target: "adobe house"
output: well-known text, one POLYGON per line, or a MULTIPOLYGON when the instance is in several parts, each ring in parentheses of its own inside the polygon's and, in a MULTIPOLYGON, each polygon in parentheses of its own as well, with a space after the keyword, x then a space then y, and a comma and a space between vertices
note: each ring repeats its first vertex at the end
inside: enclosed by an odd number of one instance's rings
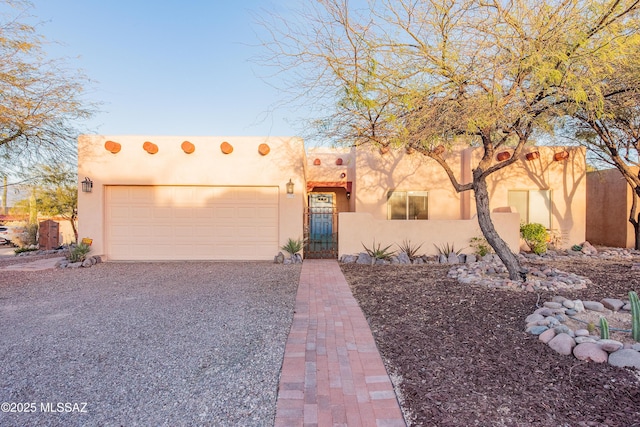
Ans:
MULTIPOLYGON (((79 177, 87 189, 79 194, 79 236, 93 239, 93 252, 111 260, 157 260, 236 259, 271 260, 289 238, 306 238, 305 257, 333 257, 360 252, 375 241, 387 245, 409 240, 416 244, 422 243, 424 253, 435 253, 435 245, 452 244, 469 252, 469 238, 480 235, 472 193, 455 193, 441 166, 421 155, 394 149, 384 153, 358 148, 311 148, 306 153, 302 139, 283 137, 85 136, 79 137, 79 177)), ((565 246, 585 240, 585 156, 582 148, 537 147, 513 165, 492 175, 489 182, 492 214, 497 230, 515 252, 520 248, 519 229, 520 220, 542 223, 565 237, 565 246)), ((446 153, 462 182, 470 179, 472 166, 479 150, 461 146, 446 153)))
POLYGON ((587 205, 586 216, 587 230, 586 239, 593 244, 614 247, 631 248, 635 247, 635 234, 633 226, 628 220, 633 199, 633 192, 619 170, 612 169, 593 171, 587 173, 587 205))

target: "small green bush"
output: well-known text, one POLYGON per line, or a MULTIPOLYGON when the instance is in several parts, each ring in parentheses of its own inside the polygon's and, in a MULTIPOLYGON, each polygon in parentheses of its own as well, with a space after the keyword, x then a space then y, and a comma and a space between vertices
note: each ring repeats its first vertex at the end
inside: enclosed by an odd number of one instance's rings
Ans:
POLYGON ((39 248, 31 247, 19 247, 15 249, 14 250, 15 254, 17 254, 25 252, 37 251, 38 249, 39 248))
POLYGON ((292 256, 301 251, 303 247, 304 241, 301 239, 295 239, 289 238, 286 244, 281 247, 281 249, 285 251, 291 255, 292 256))
POLYGON ((533 253, 539 255, 545 253, 547 250, 547 243, 549 238, 549 234, 546 228, 542 224, 536 223, 531 223, 527 224, 521 224, 520 231, 522 237, 533 253))
POLYGON ((85 260, 87 255, 91 249, 89 245, 81 243, 75 246, 70 248, 67 258, 70 262, 81 262, 85 260))
POLYGON ((493 249, 484 236, 475 237, 471 238, 470 242, 470 246, 474 249, 474 253, 480 257, 482 257, 488 254, 493 253, 493 249))

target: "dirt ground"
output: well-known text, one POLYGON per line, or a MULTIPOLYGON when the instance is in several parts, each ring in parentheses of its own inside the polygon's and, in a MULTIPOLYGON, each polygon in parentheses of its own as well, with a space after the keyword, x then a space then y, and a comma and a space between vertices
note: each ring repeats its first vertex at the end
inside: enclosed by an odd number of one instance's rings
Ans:
MULTIPOLYGON (((355 296, 367 317, 388 371, 399 379, 400 398, 407 421, 413 426, 640 426, 640 377, 634 370, 580 361, 571 356, 560 356, 533 336, 524 332, 524 319, 536 309, 536 305, 550 300, 555 294, 491 290, 482 286, 463 285, 445 276, 449 267, 436 265, 412 266, 367 266, 345 263, 342 268, 355 296)), ((561 294, 567 298, 599 301, 603 298, 626 298, 629 290, 640 292, 640 272, 631 270, 632 261, 571 259, 571 261, 551 261, 544 264, 591 278, 593 284, 586 289, 561 294)))

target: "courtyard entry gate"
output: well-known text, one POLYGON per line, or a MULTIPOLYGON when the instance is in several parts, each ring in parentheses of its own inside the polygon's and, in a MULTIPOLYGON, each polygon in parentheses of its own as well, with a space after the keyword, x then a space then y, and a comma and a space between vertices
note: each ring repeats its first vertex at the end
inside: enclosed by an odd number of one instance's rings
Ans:
POLYGON ((336 197, 335 193, 309 193, 309 199, 308 208, 305 214, 305 243, 304 252, 305 258, 321 258, 328 259, 332 258, 336 259, 338 255, 338 216, 336 206, 336 197))

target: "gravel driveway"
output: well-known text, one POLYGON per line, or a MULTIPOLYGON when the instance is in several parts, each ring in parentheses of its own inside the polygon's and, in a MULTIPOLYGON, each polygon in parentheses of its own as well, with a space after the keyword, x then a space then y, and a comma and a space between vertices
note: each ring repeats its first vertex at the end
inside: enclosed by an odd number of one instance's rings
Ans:
POLYGON ((107 263, 84 269, 60 269, 37 272, 0 272, 0 403, 0 426, 75 426, 164 425, 273 426, 279 376, 286 337, 292 320, 300 267, 262 262, 193 262, 189 263, 107 263))

